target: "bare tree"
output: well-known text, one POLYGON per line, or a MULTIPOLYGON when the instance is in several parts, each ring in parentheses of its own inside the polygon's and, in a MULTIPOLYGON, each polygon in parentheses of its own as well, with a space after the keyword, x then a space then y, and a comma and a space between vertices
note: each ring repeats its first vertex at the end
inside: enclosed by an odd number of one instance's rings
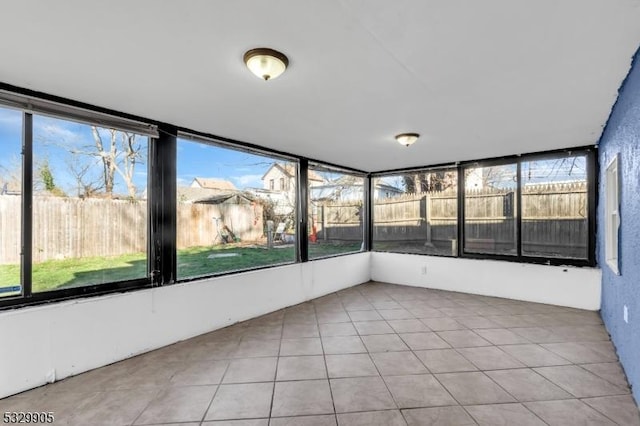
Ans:
POLYGON ((94 197, 100 193, 103 188, 102 183, 102 176, 96 177, 91 172, 93 164, 89 163, 80 163, 72 161, 68 161, 67 163, 69 171, 76 183, 77 193, 79 197, 85 198, 94 197))
POLYGON ((21 187, 22 177, 22 166, 20 157, 17 155, 0 162, 0 193, 4 193, 12 189, 18 189, 21 187))
POLYGON ((112 197, 113 193, 116 173, 122 178, 126 185, 129 197, 135 198, 136 194, 136 187, 134 181, 134 176, 136 164, 143 162, 143 145, 136 138, 137 135, 112 129, 107 130, 109 137, 106 144, 101 134, 96 126, 92 126, 92 133, 96 150, 93 152, 76 152, 80 154, 94 156, 99 158, 102 166, 103 189, 108 197, 112 197))
POLYGON ((456 185, 457 185, 456 172, 452 171, 443 170, 441 171, 437 171, 421 173, 414 173, 402 175, 402 182, 406 193, 422 193, 438 191, 443 191, 456 185))
POLYGON ((91 137, 86 139, 74 137, 67 140, 64 134, 60 135, 55 132, 51 134, 45 133, 38 136, 44 146, 51 145, 62 149, 71 155, 66 161, 68 173, 73 180, 79 196, 89 197, 94 196, 114 197, 118 187, 118 180, 122 178, 128 197, 136 198, 137 189, 134 179, 137 165, 143 164, 146 152, 146 145, 144 138, 135 134, 113 129, 107 129, 94 126, 90 126, 91 137))

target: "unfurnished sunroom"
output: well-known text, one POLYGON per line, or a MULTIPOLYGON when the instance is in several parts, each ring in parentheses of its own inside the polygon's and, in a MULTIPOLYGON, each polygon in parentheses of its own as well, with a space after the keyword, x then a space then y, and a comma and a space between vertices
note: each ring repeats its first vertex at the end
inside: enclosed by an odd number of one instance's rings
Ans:
POLYGON ((0 76, 0 350, 0 412, 4 423, 280 425, 567 424, 640 424, 637 405, 640 365, 636 358, 640 343, 637 228, 640 121, 640 69, 638 62, 640 4, 636 1, 508 2, 293 2, 145 2, 10 2, 4 6, 0 76))

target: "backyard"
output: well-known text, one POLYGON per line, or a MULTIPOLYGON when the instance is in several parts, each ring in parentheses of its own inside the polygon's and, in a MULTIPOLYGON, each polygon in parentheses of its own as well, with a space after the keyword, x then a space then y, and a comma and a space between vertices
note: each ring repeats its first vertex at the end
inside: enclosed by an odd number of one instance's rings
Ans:
MULTIPOLYGON (((34 263, 32 272, 33 292, 38 292, 140 278, 147 276, 147 265, 145 253, 106 257, 97 257, 56 260, 34 263)), ((178 279, 209 275, 295 261, 295 249, 293 245, 281 246, 269 250, 261 246, 252 246, 228 244, 206 247, 194 247, 178 251, 178 279)), ((309 257, 315 258, 356 251, 360 251, 360 242, 344 244, 318 243, 309 245, 309 257)), ((20 281, 20 270, 18 265, 0 265, 0 296, 6 296, 17 293, 5 291, 9 287, 16 286, 20 281)))

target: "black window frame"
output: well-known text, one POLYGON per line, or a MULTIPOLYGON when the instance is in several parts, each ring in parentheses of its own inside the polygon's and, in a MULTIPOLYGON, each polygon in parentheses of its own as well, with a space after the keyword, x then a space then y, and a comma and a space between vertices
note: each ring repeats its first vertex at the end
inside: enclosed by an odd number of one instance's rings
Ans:
POLYGON ((458 226, 459 236, 458 253, 460 257, 476 258, 476 256, 483 258, 489 257, 504 260, 521 257, 521 193, 520 170, 520 156, 513 158, 505 158, 477 161, 467 162, 459 164, 459 183, 462 183, 461 189, 458 194, 458 204, 459 214, 458 219, 464 221, 458 226), (466 240, 466 235, 464 219, 466 218, 466 170, 474 168, 479 168, 508 166, 511 165, 516 165, 516 209, 513 213, 516 218, 516 227, 515 244, 516 254, 500 254, 471 252, 465 250, 466 240))
POLYGON ((27 128, 23 130, 22 208, 23 212, 22 229, 21 294, 0 297, 0 311, 73 299, 133 291, 247 272, 353 254, 357 252, 341 253, 316 259, 308 259, 308 234, 299 230, 307 230, 307 203, 299 200, 307 200, 307 175, 309 162, 325 165, 332 168, 368 177, 367 172, 259 146, 255 144, 239 141, 101 107, 10 85, 0 82, 0 107, 23 111, 23 127, 27 122, 27 128), (149 136, 148 153, 148 247, 147 251, 148 275, 144 278, 33 293, 31 289, 31 268, 32 230, 31 209, 33 173, 32 167, 25 167, 33 163, 32 138, 32 115, 34 113, 95 125, 139 133, 149 136), (178 137, 261 155, 297 162, 297 179, 296 200, 298 212, 295 261, 181 279, 177 279, 176 218, 177 187, 176 174, 178 137))
MULTIPOLYGON (((376 177, 398 173, 429 171, 445 168, 458 170, 458 258, 502 260, 512 262, 597 267, 595 252, 596 238, 596 207, 598 183, 597 145, 477 160, 374 172, 368 172, 267 148, 254 144, 227 138, 97 106, 10 85, 0 82, 0 106, 23 111, 23 161, 22 174, 23 196, 21 283, 22 291, 21 295, 0 297, 0 310, 11 309, 71 299, 147 289, 155 287, 276 267, 282 264, 272 265, 176 280, 176 183, 177 138, 187 135, 200 141, 208 140, 215 144, 237 150, 298 161, 298 172, 296 193, 298 213, 295 264, 377 250, 372 246, 373 228, 373 184, 376 177), (142 279, 106 283, 35 293, 31 291, 31 269, 32 229, 31 212, 33 172, 32 131, 32 113, 136 132, 140 129, 158 133, 149 139, 148 204, 148 276, 142 279), (586 154, 587 163, 588 213, 588 259, 547 258, 543 257, 472 254, 463 252, 464 230, 464 166, 472 164, 490 164, 494 162, 520 162, 557 156, 586 154), (307 220, 308 174, 309 162, 364 177, 363 248, 357 252, 341 253, 309 260, 307 220)), ((447 255, 423 254, 423 256, 451 257, 447 255)), ((518 195, 519 209, 522 198, 518 195)), ((522 221, 519 211, 518 222, 522 221)))
MULTIPOLYGON (((295 166, 297 175, 301 174, 301 163, 300 158, 290 155, 278 153, 262 148, 249 147, 243 144, 241 145, 219 138, 208 136, 190 131, 184 130, 178 130, 177 135, 176 142, 181 139, 193 143, 199 143, 205 145, 243 152, 253 155, 258 155, 278 161, 283 161, 291 163, 295 166)), ((296 244, 294 259, 290 261, 275 263, 267 265, 255 266, 247 268, 208 273, 194 276, 182 277, 177 277, 177 268, 174 275, 175 279, 171 283, 180 283, 230 275, 246 272, 294 264, 301 262, 299 244, 296 244)), ((300 221, 299 216, 300 212, 299 201, 299 197, 296 195, 296 243, 300 240, 299 232, 300 230, 300 221)), ((175 252, 177 261, 177 237, 172 248, 175 252)), ((177 171, 177 151, 173 160, 177 171)), ((173 204, 173 209, 174 216, 177 209, 177 205, 173 204)), ((174 184, 177 186, 176 176, 174 176, 174 184)), ((274 179, 270 179, 270 183, 274 183, 274 179)))
POLYGON ((416 168, 398 169, 382 172, 370 173, 370 187, 369 192, 370 200, 369 205, 370 213, 369 226, 370 230, 369 245, 369 251, 377 252, 392 253, 449 258, 455 258, 459 257, 460 242, 461 240, 459 225, 460 215, 460 170, 457 162, 416 168), (401 174, 424 173, 431 173, 440 171, 455 171, 457 176, 456 189, 458 200, 457 211, 458 209, 458 216, 456 220, 456 254, 447 254, 434 252, 430 253, 418 253, 414 251, 388 250, 377 250, 374 237, 375 233, 375 179, 391 176, 396 176, 401 174))
MULTIPOLYGON (((445 163, 432 166, 397 169, 372 173, 371 179, 392 175, 415 172, 426 172, 446 168, 458 170, 458 248, 456 258, 479 259, 487 259, 511 262, 563 266, 594 267, 598 266, 596 256, 596 209, 598 185, 598 179, 597 146, 583 146, 579 147, 514 155, 453 163, 445 163), (584 155, 586 159, 587 175, 588 246, 586 259, 540 256, 528 256, 522 254, 521 243, 522 219, 521 215, 522 205, 522 195, 521 164, 525 162, 575 156, 584 155), (509 255, 482 253, 472 253, 464 251, 465 185, 465 170, 472 167, 486 167, 503 165, 515 164, 517 169, 518 184, 516 189, 517 193, 516 213, 517 217, 517 255, 509 255)), ((446 255, 411 253, 405 253, 420 256, 451 257, 446 255)), ((371 251, 398 253, 406 254, 400 251, 377 251, 374 244, 371 251)), ((371 200, 371 209, 374 204, 371 200)))
MULTIPOLYGON (((151 146, 157 133, 157 126, 131 116, 124 116, 88 108, 84 104, 72 102, 61 102, 59 98, 42 96, 31 91, 24 90, 20 93, 6 90, 5 85, 0 84, 0 107, 22 111, 22 144, 21 233, 21 258, 20 265, 21 291, 19 295, 3 296, 0 300, 0 310, 7 308, 15 308, 82 297, 106 294, 153 287, 153 262, 150 249, 147 250, 147 273, 145 277, 69 288, 34 292, 32 284, 33 261, 32 257, 33 243, 33 177, 35 172, 33 168, 33 115, 43 116, 132 132, 148 137, 148 151, 151 152, 151 146)), ((152 159, 149 153, 148 161, 150 165, 152 159)), ((150 239, 148 234, 148 247, 150 244, 150 239)), ((148 223, 152 220, 148 215, 148 223)))
MULTIPOLYGON (((341 173, 358 177, 363 179, 362 232, 362 242, 360 250, 348 252, 331 254, 312 258, 308 257, 308 234, 306 235, 307 261, 314 261, 355 254, 370 251, 370 235, 368 219, 370 216, 371 207, 369 202, 370 196, 370 173, 360 171, 341 166, 337 166, 324 162, 310 160, 307 162, 306 183, 308 192, 305 195, 305 205, 308 211, 309 204, 308 177, 309 171, 316 170, 320 170, 324 169, 330 172, 341 173)), ((309 215, 307 210, 305 214, 309 215)))

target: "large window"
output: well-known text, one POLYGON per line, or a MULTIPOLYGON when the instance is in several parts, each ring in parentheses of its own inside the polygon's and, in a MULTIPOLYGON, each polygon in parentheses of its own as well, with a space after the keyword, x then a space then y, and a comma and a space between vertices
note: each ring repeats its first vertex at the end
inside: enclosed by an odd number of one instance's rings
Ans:
POLYGON ((457 255, 457 221, 458 214, 457 171, 453 169, 439 169, 390 175, 375 178, 373 184, 374 212, 373 248, 378 251, 430 254, 449 256, 457 255))
POLYGON ((473 166, 464 169, 465 184, 464 201, 464 253, 477 253, 517 255, 517 199, 516 192, 518 184, 516 164, 488 166, 473 166))
POLYGON ((464 217, 465 253, 516 256, 536 258, 589 259, 589 216, 587 171, 588 157, 585 153, 580 155, 562 154, 523 158, 518 161, 500 165, 482 164, 465 167, 464 217))
POLYGON ((296 196, 298 164, 290 160, 266 156, 194 140, 178 139, 177 152, 177 278, 182 279, 285 263, 296 262, 296 196))
POLYGON ((21 155, 22 137, 22 112, 4 108, 0 108, 0 297, 20 295, 22 289, 20 276, 21 230, 22 176, 22 159, 21 155))
MULTIPOLYGON (((449 169, 410 171, 405 173, 381 174, 374 177, 373 236, 373 249, 377 251, 493 258, 520 261, 561 264, 594 265, 594 212, 595 186, 593 182, 594 154, 590 149, 563 152, 526 155, 505 159, 466 163, 449 169), (458 194, 457 181, 465 185, 458 194)), ((612 206, 607 225, 616 224, 617 210, 612 206)))
POLYGON ((605 256, 607 264, 612 271, 616 274, 620 275, 619 262, 619 248, 620 206, 619 204, 620 190, 619 155, 616 155, 607 166, 605 176, 605 215, 604 219, 605 223, 605 256))
POLYGON ((309 258, 314 259, 339 254, 357 252, 363 249, 364 192, 364 177, 318 164, 311 164, 308 171, 309 258))
MULTIPOLYGON (((358 252, 370 245, 376 251, 495 259, 556 264, 595 265, 595 154, 591 148, 563 152, 535 154, 370 175, 252 146, 183 133, 169 124, 157 124, 79 106, 2 91, 0 99, 0 151, 0 307, 25 305, 112 291, 171 284, 179 281, 358 252)), ((617 164, 615 159, 606 170, 606 260, 615 272, 617 265, 617 235, 619 231, 617 164)))
POLYGON ((33 115, 32 274, 32 292, 39 292, 138 279, 147 277, 147 188, 148 138, 133 133, 38 115, 33 115))
POLYGON ((589 228, 588 223, 589 207, 588 203, 587 160, 586 155, 568 155, 521 162, 522 202, 522 254, 526 256, 588 259, 589 228))

